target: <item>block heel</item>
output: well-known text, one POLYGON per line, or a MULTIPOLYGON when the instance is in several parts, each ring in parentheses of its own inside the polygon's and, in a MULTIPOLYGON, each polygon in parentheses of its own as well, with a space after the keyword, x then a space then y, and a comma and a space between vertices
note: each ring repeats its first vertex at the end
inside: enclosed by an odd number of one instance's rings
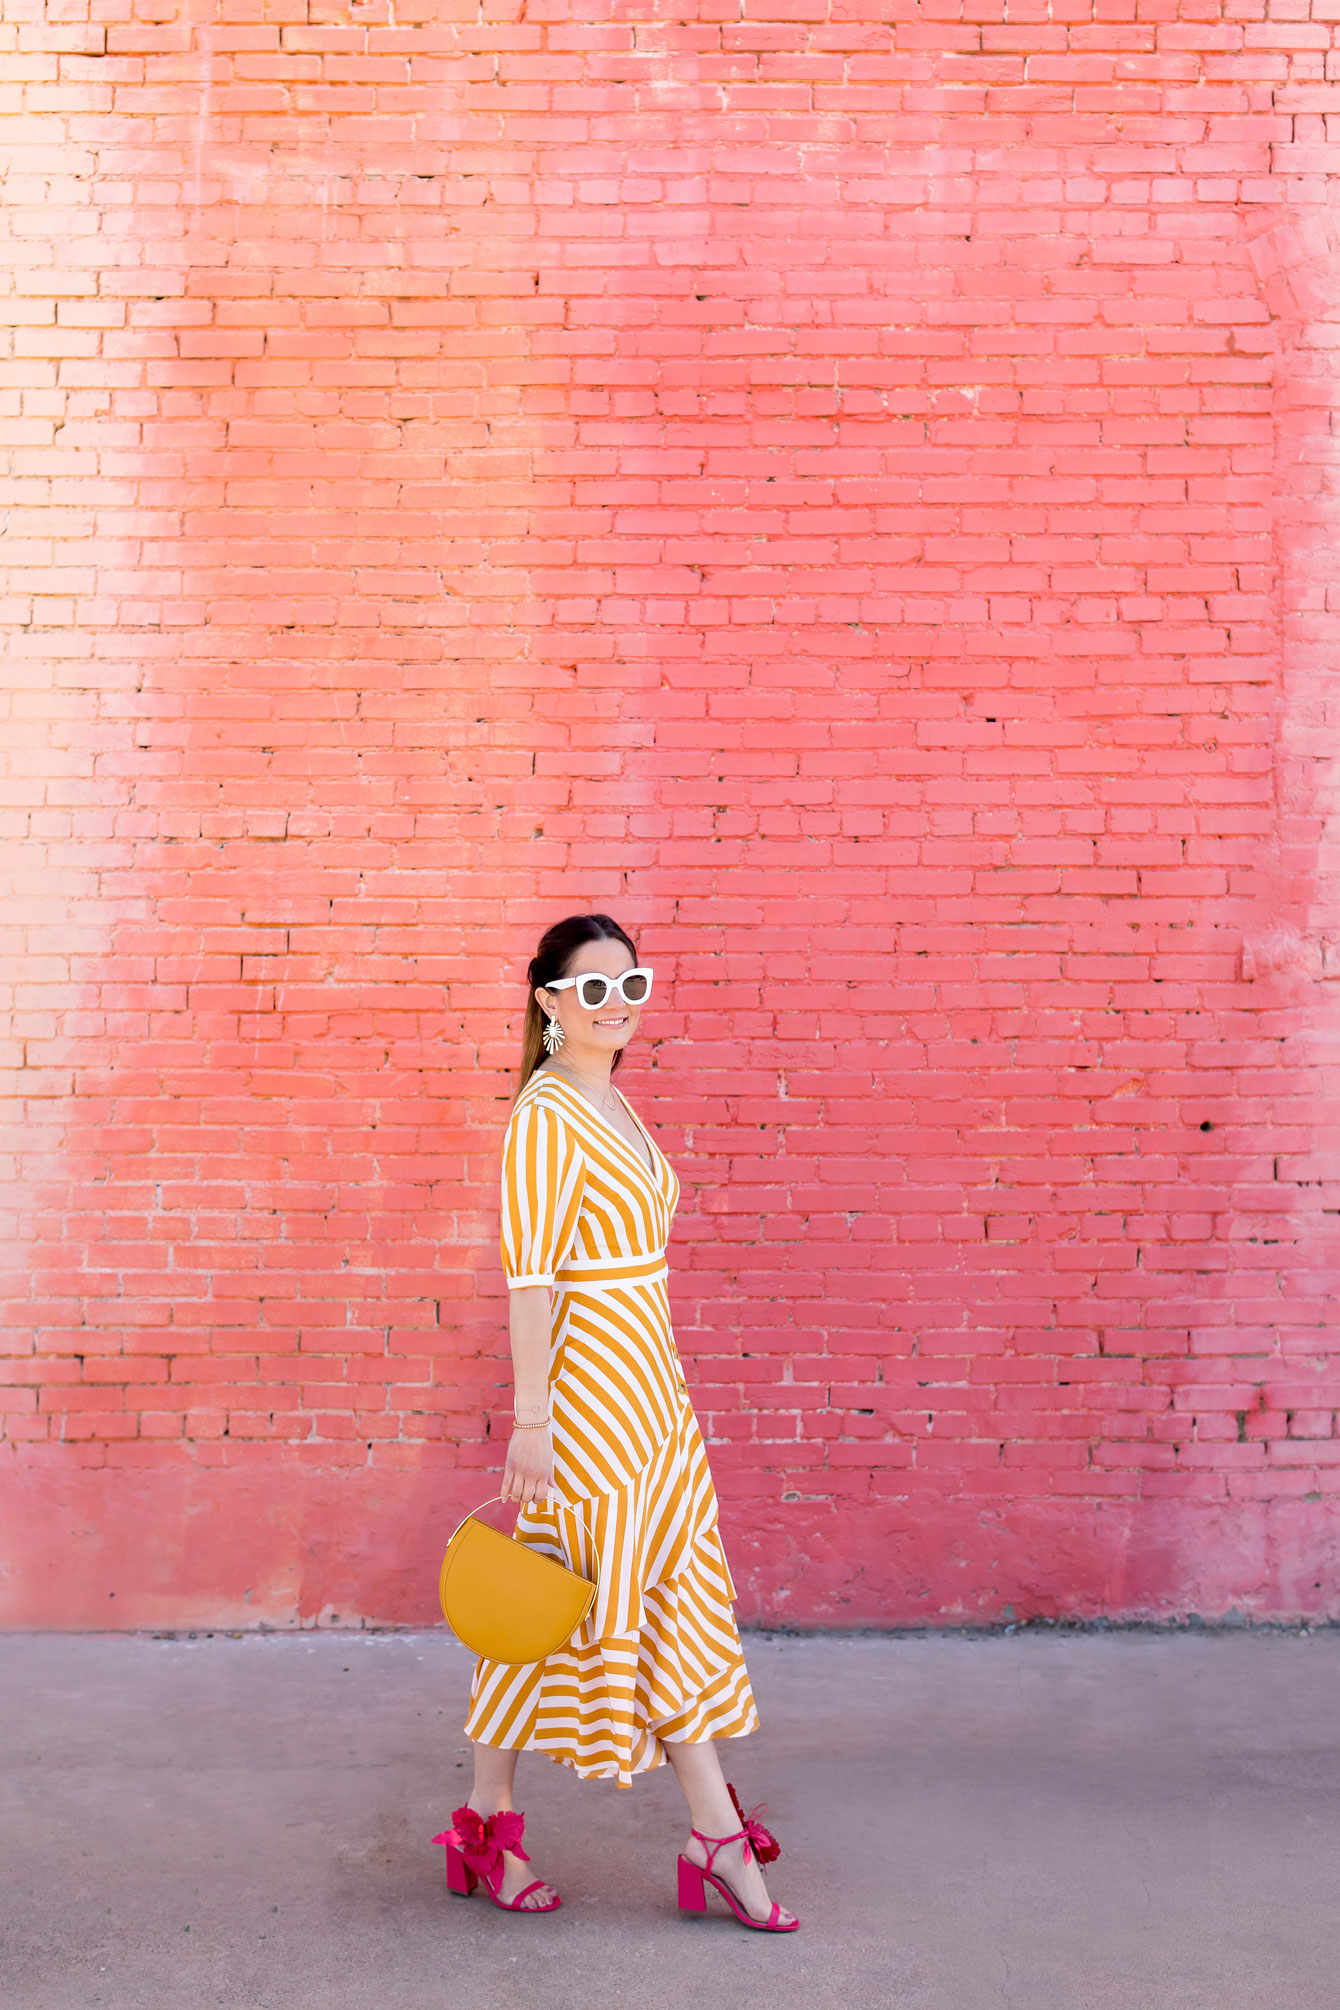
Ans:
POLYGON ((445 1835, 434 1838, 435 1843, 445 1843, 446 1861, 446 1883, 448 1891, 452 1894, 467 1897, 471 1895, 479 1880, 466 1864, 459 1849, 445 1835))
POLYGON ((681 1911, 706 1912, 706 1896, 703 1870, 681 1854, 678 1858, 678 1906, 681 1911))

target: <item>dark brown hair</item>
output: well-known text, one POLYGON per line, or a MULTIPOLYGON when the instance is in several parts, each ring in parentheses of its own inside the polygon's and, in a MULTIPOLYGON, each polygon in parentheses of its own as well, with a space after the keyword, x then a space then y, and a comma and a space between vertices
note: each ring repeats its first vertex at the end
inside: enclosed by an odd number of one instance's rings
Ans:
MULTIPOLYGON (((637 950, 630 936, 610 916, 599 914, 569 916, 546 930, 528 967, 529 994, 525 1014, 518 1095, 545 1055, 542 1037, 545 1017, 535 992, 564 975, 573 953, 588 942, 607 940, 623 942, 637 964, 637 950)), ((622 1057, 622 1049, 613 1055, 612 1068, 618 1068, 622 1057)))

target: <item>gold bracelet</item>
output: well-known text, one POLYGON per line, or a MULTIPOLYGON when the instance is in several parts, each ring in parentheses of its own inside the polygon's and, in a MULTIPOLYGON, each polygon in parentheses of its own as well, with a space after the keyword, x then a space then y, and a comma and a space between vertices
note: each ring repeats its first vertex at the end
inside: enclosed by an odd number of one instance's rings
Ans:
POLYGON ((546 1429, 550 1428, 550 1419, 547 1418, 540 1422, 530 1423, 521 1423, 514 1419, 513 1431, 527 1430, 546 1429))

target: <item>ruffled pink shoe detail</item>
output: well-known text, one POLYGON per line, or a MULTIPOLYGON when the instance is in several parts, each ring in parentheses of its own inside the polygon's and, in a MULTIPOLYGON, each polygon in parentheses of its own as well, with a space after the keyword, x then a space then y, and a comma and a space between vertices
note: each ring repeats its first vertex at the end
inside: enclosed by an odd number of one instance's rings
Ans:
POLYGON ((761 1864, 775 1861, 780 1856, 780 1845, 772 1835, 757 1818, 767 1812, 767 1803, 760 1803, 746 1816, 733 1785, 727 1782, 727 1789, 746 1838, 745 1859, 747 1863, 751 1849, 761 1864))

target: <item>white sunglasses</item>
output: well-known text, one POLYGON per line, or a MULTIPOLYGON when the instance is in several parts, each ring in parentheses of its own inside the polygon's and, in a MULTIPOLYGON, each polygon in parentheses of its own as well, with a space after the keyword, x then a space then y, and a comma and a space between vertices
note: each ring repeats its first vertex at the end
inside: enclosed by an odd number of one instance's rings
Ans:
POLYGON ((612 979, 601 973, 588 973, 556 980, 541 988, 553 991, 576 987, 579 1002, 588 1010, 598 1010, 606 1003, 611 991, 618 991, 625 1003, 640 1005, 648 999, 652 991, 653 973, 651 967, 636 967, 612 979))

